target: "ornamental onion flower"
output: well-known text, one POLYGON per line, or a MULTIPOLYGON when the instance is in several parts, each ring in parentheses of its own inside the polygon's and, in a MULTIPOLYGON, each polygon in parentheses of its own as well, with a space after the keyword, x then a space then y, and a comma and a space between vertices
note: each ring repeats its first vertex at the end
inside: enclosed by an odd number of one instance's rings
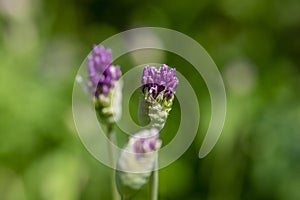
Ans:
POLYGON ((94 101, 96 110, 99 118, 103 122, 110 124, 119 118, 121 111, 121 107, 120 105, 122 96, 121 92, 122 88, 122 82, 118 81, 121 75, 120 67, 112 65, 112 58, 110 49, 106 49, 102 46, 94 45, 92 53, 88 57, 88 79, 87 84, 90 91, 93 96, 94 101))
POLYGON ((153 128, 149 130, 143 130, 130 137, 129 141, 125 147, 121 152, 120 156, 118 160, 117 167, 116 179, 119 192, 122 196, 127 198, 132 195, 137 191, 142 188, 143 185, 146 184, 151 174, 154 169, 154 164, 156 159, 157 153, 156 151, 160 148, 162 143, 159 138, 158 129, 153 128))
POLYGON ((153 127, 160 129, 162 129, 166 121, 168 115, 171 109, 173 103, 175 91, 179 81, 176 76, 176 72, 175 68, 169 68, 165 63, 158 69, 153 66, 149 66, 149 65, 144 68, 142 79, 142 91, 144 95, 144 98, 142 102, 142 106, 140 106, 140 109, 146 107, 146 112, 151 121, 153 127))

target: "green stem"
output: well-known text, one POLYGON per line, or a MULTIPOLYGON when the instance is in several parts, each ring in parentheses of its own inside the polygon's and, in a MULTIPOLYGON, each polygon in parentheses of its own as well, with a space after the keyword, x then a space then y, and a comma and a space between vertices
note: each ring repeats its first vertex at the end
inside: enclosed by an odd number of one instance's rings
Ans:
POLYGON ((130 198, 125 196, 123 196, 122 195, 121 200, 130 200, 130 198))
POLYGON ((115 180, 115 173, 116 159, 116 154, 114 146, 115 143, 116 145, 116 138, 113 130, 113 126, 108 126, 108 139, 110 140, 109 147, 109 154, 112 166, 115 168, 112 169, 111 176, 111 184, 113 200, 119 200, 120 198, 119 194, 116 187, 115 180))
POLYGON ((156 154, 155 158, 154 169, 151 176, 150 183, 150 199, 153 200, 157 200, 158 198, 158 154, 156 154))

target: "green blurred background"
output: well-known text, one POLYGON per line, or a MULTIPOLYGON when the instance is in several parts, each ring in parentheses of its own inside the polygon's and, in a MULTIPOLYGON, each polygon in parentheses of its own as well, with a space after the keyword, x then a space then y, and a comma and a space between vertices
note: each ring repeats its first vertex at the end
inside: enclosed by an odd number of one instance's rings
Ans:
MULTIPOLYGON (((227 93, 227 116, 223 133, 213 151, 203 159, 198 159, 198 152, 210 119, 210 97, 201 76, 189 76, 200 102, 201 118, 199 133, 193 144, 180 159, 160 171, 159 195, 161 200, 204 199, 212 200, 265 199, 300 200, 300 194, 300 73, 300 0, 253 0, 249 1, 227 0, 210 1, 206 0, 191 1, 171 0, 138 1, 54 0, 0 0, 0 171, 0 200, 42 200, 111 199, 109 187, 109 169, 97 161, 89 154, 80 141, 73 122, 71 105, 73 83, 77 70, 91 49, 92 44, 97 44, 112 35, 131 28, 145 26, 156 26, 174 29, 190 36, 202 44, 214 60, 223 76, 227 93)), ((185 75, 194 74, 185 61, 177 56, 166 54, 163 61, 173 66, 179 66, 178 70, 185 75)), ((166 132, 178 123, 179 112, 177 104, 171 113, 166 132)), ((129 55, 117 63, 125 66, 124 71, 130 69, 133 58, 129 55)), ((148 191, 147 185, 134 199, 145 199, 148 191)))

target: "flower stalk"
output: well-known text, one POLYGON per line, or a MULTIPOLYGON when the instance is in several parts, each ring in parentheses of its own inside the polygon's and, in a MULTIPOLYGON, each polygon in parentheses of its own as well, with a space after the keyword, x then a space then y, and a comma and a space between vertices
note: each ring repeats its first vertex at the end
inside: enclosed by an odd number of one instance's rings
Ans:
MULTIPOLYGON (((109 145, 109 158, 110 156, 111 164, 112 166, 116 166, 116 152, 113 144, 116 144, 117 141, 116 140, 115 134, 112 126, 108 126, 108 138, 110 142, 109 145)), ((112 170, 111 175, 111 182, 112 194, 113 200, 119 200, 119 193, 118 193, 115 181, 115 170, 112 170)))
POLYGON ((158 178, 159 176, 158 171, 157 167, 158 169, 158 155, 157 153, 154 165, 154 169, 151 176, 150 183, 150 199, 153 200, 157 200, 158 198, 158 184, 159 178, 158 178))
MULTIPOLYGON (((114 146, 116 143, 116 138, 113 129, 114 124, 119 118, 121 114, 122 84, 119 80, 121 74, 120 67, 112 65, 112 58, 110 49, 106 49, 102 46, 94 45, 92 53, 88 57, 88 79, 87 84, 91 94, 92 94, 96 112, 98 119, 102 124, 106 126, 107 130, 107 136, 110 141, 108 145, 111 164, 114 168, 116 165, 116 154, 114 146)), ((111 180, 112 196, 114 200, 119 200, 120 198, 116 187, 115 180, 115 170, 112 170, 111 176, 111 180)))
MULTIPOLYGON (((144 95, 144 99, 140 102, 140 106, 143 110, 149 117, 151 122, 151 126, 159 130, 163 128, 166 122, 168 116, 173 104, 175 91, 179 82, 176 76, 176 70, 173 68, 170 69, 167 65, 163 64, 159 69, 153 66, 146 66, 144 69, 142 79, 142 91, 144 95)), ((159 177, 158 172, 158 151, 155 156, 154 167, 151 175, 150 182, 150 200, 158 200, 158 182, 159 177)), ((142 119, 139 121, 147 121, 147 119, 142 119)), ((139 115, 141 116, 145 116, 145 113, 139 115)))

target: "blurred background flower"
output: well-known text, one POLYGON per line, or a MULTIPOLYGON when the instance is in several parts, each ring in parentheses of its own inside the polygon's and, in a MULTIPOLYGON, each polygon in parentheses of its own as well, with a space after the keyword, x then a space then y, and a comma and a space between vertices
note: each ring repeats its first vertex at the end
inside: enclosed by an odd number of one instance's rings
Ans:
MULTIPOLYGON (((93 158, 81 144, 74 127, 71 108, 72 86, 78 68, 91 50, 91 45, 99 43, 108 37, 126 29, 143 26, 159 26, 174 29, 190 36, 202 44, 215 61, 223 76, 227 91, 227 118, 223 133, 215 148, 208 156, 201 160, 196 157, 210 119, 210 98, 204 82, 201 77, 186 60, 172 53, 149 49, 130 53, 121 57, 115 62, 122 66, 123 73, 141 62, 167 63, 188 78, 196 91, 200 102, 201 116, 200 128, 197 139, 184 155, 170 166, 160 170, 160 199, 198 199, 221 200, 256 199, 295 200, 300 199, 300 142, 300 56, 300 1, 294 0, 279 1, 255 0, 250 1, 222 0, 213 1, 203 0, 131 1, 77 0, 0 0, 0 163, 0 200, 37 200, 112 199, 109 190, 109 170, 93 158)), ((161 134, 164 145, 174 137, 171 133, 176 133, 180 111, 176 98, 171 113, 161 134)), ((160 42, 159 38, 150 35, 145 35, 145 40, 149 41, 160 42)), ((146 186, 134 199, 142 199, 148 191, 146 186)), ((138 99, 133 98, 131 107, 137 105, 138 99)), ((126 139, 124 135, 125 140, 119 142, 122 147, 126 139)), ((136 112, 131 112, 134 119, 136 112)), ((120 130, 117 134, 125 135, 120 130)))
POLYGON ((149 180, 152 172, 155 168, 155 163, 157 159, 157 151, 161 146, 162 142, 159 138, 159 131, 154 128, 149 130, 145 129, 133 135, 129 138, 128 142, 124 148, 123 148, 117 163, 116 179, 116 183, 118 186, 118 190, 122 198, 126 199, 130 198, 136 194, 149 180))

